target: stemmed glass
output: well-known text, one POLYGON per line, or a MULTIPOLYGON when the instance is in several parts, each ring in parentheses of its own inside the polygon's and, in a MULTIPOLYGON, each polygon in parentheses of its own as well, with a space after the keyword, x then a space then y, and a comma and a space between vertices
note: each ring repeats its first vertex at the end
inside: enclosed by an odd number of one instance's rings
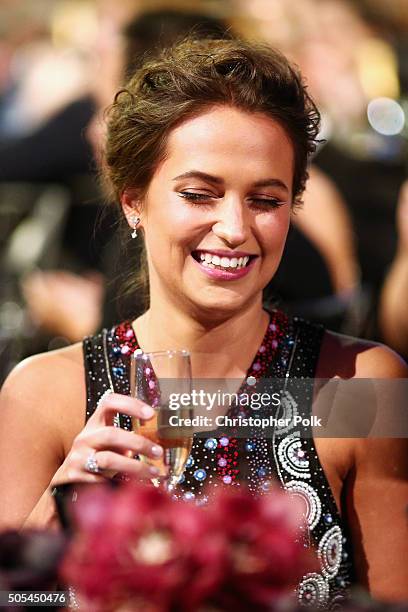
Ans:
POLYGON ((158 468, 160 472, 157 478, 152 479, 154 486, 163 486, 170 491, 176 486, 181 477, 192 446, 193 438, 193 433, 191 425, 183 425, 186 419, 192 419, 192 408, 185 400, 191 397, 192 380, 190 354, 185 350, 171 350, 147 353, 137 350, 132 357, 131 364, 131 395, 154 407, 155 413, 150 420, 132 419, 132 427, 133 431, 162 446, 164 450, 163 456, 157 459, 152 459, 141 455, 140 459, 158 468), (179 400, 184 393, 184 401, 182 405, 179 400))

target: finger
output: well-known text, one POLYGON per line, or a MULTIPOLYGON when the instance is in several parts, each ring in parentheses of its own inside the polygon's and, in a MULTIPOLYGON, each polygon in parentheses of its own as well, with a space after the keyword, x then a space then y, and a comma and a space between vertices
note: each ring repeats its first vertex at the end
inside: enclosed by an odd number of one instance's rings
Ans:
POLYGON ((101 474, 94 474, 87 471, 83 468, 77 467, 79 468, 72 468, 67 475, 63 476, 59 479, 57 479, 51 483, 51 488, 61 485, 71 483, 103 483, 109 479, 107 475, 101 474))
POLYGON ((145 479, 149 480, 153 477, 160 475, 160 469, 142 461, 128 458, 112 451, 100 451, 95 454, 95 456, 98 466, 102 473, 115 473, 126 474, 129 478, 145 479))
POLYGON ((132 455, 141 454, 151 458, 156 459, 163 455, 163 451, 162 447, 154 443, 149 439, 137 434, 112 426, 104 426, 97 429, 94 429, 89 432, 84 432, 80 437, 79 442, 88 448, 92 448, 96 450, 107 450, 109 449, 119 451, 123 453, 130 451, 132 455))
POLYGON ((78 482, 83 483, 98 483, 106 481, 106 476, 98 473, 92 472, 86 469, 87 459, 95 454, 93 449, 88 448, 86 453, 82 453, 77 450, 73 450, 69 455, 69 462, 67 465, 63 464, 54 476, 51 482, 52 487, 62 484, 69 483, 74 483, 78 482))
POLYGON ((151 419, 154 415, 154 411, 152 407, 138 399, 127 396, 114 393, 109 393, 100 401, 96 410, 87 423, 94 423, 98 422, 102 424, 111 423, 114 415, 118 412, 129 416, 147 420, 151 419))

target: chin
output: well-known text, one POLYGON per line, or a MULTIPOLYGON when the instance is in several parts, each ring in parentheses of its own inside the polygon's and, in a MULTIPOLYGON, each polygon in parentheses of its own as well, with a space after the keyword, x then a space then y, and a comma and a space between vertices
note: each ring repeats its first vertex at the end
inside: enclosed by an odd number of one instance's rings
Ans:
POLYGON ((240 313, 257 300, 257 296, 237 293, 230 290, 215 290, 213 286, 201 294, 198 292, 194 295, 189 296, 189 300, 195 316, 199 320, 210 322, 222 322, 240 313))

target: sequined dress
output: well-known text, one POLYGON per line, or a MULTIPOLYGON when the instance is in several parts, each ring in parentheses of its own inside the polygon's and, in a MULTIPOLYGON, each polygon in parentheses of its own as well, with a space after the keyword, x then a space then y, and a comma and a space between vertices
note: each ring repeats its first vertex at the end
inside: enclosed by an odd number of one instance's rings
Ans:
MULTIPOLYGON (((321 570, 304 576, 297 589, 300 603, 333 609, 344 600, 354 577, 351 549, 346 527, 340 516, 330 487, 318 457, 313 438, 304 428, 289 426, 272 438, 257 435, 246 439, 223 435, 219 437, 195 438, 179 489, 186 499, 196 498, 198 503, 205 503, 207 490, 219 484, 234 486, 244 483, 256 494, 267 492, 272 477, 277 478, 283 488, 305 502, 308 537, 306 544, 316 547, 321 570)), ((272 311, 266 333, 239 392, 251 391, 260 379, 266 377, 291 380, 314 379, 324 329, 296 318, 289 318, 280 311, 272 311)), ((139 346, 130 322, 125 322, 109 330, 104 330, 99 334, 85 339, 83 345, 86 375, 87 395, 86 419, 90 418, 102 396, 109 390, 124 394, 130 394, 129 381, 130 356, 139 346)), ((312 389, 306 402, 303 391, 302 402, 297 408, 305 418, 310 414, 312 389)), ((122 414, 116 424, 131 430, 130 418, 122 414)))

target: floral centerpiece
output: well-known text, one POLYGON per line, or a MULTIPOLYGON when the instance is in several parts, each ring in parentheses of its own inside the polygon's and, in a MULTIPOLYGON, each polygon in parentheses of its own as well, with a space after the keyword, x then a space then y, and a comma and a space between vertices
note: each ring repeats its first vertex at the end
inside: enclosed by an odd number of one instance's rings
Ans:
MULTIPOLYGON (((7 531, 0 534, 0 591, 53 591, 65 584, 73 587, 81 611, 95 612, 300 612, 295 595, 296 586, 303 575, 317 568, 317 560, 302 545, 302 531, 303 519, 293 498, 276 487, 266 495, 256 498, 244 489, 217 488, 212 492, 210 503, 201 507, 192 502, 173 498, 164 491, 145 485, 126 483, 116 489, 103 485, 87 485, 80 492, 72 506, 75 529, 70 539, 53 531, 7 531)), ((407 612, 408 604, 390 605, 373 602, 365 594, 344 606, 344 612, 407 612)))
POLYGON ((62 576, 66 582, 73 585, 85 609, 96 611, 153 610, 157 612, 210 610, 257 611, 270 610, 292 595, 296 584, 305 572, 314 569, 315 561, 301 544, 300 519, 296 505, 282 491, 276 490, 269 495, 255 498, 242 488, 232 491, 221 490, 214 495, 210 504, 200 507, 193 503, 172 498, 162 490, 147 486, 128 484, 113 492, 101 487, 91 487, 78 501, 76 512, 77 532, 62 567, 62 576))

